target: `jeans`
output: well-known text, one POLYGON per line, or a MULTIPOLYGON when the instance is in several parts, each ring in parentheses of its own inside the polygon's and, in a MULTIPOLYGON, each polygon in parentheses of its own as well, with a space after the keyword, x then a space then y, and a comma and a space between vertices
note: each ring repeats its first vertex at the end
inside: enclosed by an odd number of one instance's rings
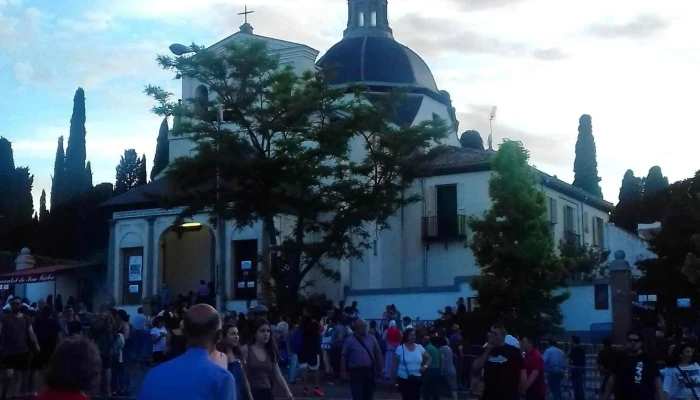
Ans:
POLYGON ((440 400, 440 392, 441 374, 439 369, 435 368, 429 368, 424 371, 423 377, 423 400, 440 400))
POLYGON ((375 389, 375 376, 373 367, 358 367, 349 369, 350 387, 353 400, 372 400, 375 389))
POLYGON ((111 370, 111 392, 115 392, 127 390, 130 390, 130 381, 128 373, 123 362, 114 361, 111 370))
POLYGON ((581 367, 577 368, 572 368, 571 373, 571 378, 574 397, 574 400, 585 400, 584 383, 584 377, 585 371, 581 367))
POLYGON ((297 353, 290 353, 289 360, 289 367, 288 376, 287 378, 289 382, 295 382, 298 376, 299 365, 297 353))
POLYGON ((546 377, 547 379, 547 384, 550 392, 552 396, 552 400, 562 400, 562 394, 561 385, 563 378, 563 372, 548 372, 546 377))

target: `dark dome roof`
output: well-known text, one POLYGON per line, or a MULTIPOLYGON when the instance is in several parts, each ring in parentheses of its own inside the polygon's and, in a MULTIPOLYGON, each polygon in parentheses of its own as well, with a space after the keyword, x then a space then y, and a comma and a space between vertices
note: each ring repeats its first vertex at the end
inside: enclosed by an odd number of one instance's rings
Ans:
POLYGON ((336 75, 332 83, 337 85, 361 82, 373 86, 411 86, 428 89, 434 92, 439 92, 433 76, 427 64, 414 52, 405 46, 388 37, 374 36, 363 36, 346 38, 333 46, 316 64, 321 67, 336 67, 336 75))

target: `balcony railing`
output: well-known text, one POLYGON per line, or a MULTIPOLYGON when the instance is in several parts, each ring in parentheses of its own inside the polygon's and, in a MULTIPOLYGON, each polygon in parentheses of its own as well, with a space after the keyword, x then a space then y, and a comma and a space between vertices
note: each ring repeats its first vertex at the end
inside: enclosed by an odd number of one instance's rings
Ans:
POLYGON ((581 244, 581 239, 580 235, 575 232, 566 230, 564 232, 564 242, 566 245, 575 246, 580 246, 581 244))
POLYGON ((467 231, 467 219, 466 215, 459 215, 444 217, 430 216, 432 217, 423 217, 423 225, 422 229, 424 241, 449 241, 462 240, 466 239, 467 231))

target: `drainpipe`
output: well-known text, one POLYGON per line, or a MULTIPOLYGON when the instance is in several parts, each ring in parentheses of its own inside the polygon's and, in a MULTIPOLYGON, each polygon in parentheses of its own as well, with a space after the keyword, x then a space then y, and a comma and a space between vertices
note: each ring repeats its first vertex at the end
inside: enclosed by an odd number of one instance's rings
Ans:
MULTIPOLYGON (((421 230, 421 242, 423 239, 423 230, 425 227, 425 217, 427 216, 426 203, 426 196, 425 179, 421 179, 421 191, 423 202, 422 207, 421 230)), ((428 265, 427 256, 428 246, 424 243, 422 254, 422 287, 427 287, 427 263, 428 265)))

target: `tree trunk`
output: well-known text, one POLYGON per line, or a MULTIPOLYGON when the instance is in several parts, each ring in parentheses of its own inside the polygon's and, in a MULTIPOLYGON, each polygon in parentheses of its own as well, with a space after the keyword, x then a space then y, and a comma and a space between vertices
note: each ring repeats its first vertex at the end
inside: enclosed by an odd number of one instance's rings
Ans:
POLYGON ((268 289, 267 284, 271 279, 270 266, 271 262, 270 257, 270 249, 277 245, 277 239, 276 230, 274 222, 274 217, 269 216, 264 218, 263 225, 261 251, 262 261, 261 259, 260 281, 266 283, 260 286, 259 297, 264 304, 271 305, 272 301, 272 295, 268 289))

